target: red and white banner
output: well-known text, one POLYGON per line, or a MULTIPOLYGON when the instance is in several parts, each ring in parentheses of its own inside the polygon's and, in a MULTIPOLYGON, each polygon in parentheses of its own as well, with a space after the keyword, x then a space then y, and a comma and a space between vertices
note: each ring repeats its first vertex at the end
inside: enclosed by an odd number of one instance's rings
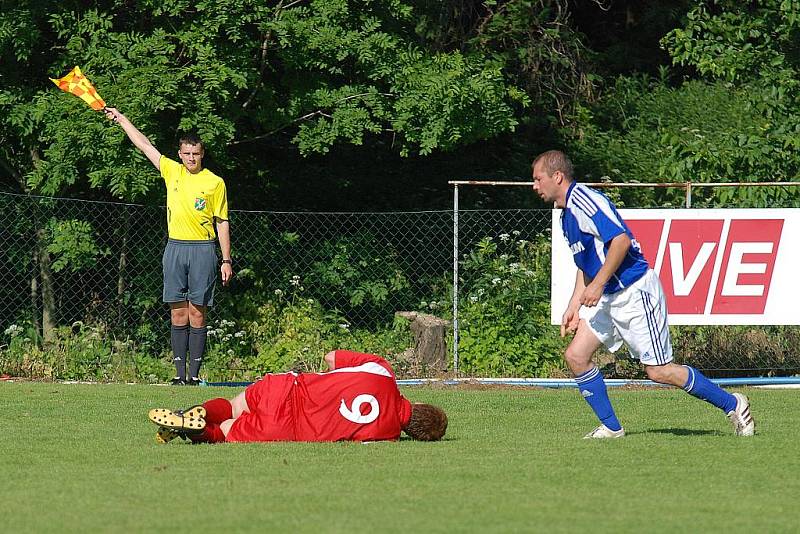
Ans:
MULTIPOLYGON (((795 304, 799 295, 800 267, 800 209, 725 209, 703 210, 686 209, 670 210, 623 209, 619 211, 639 243, 649 264, 659 275, 667 300, 670 325, 800 325, 800 314, 795 304)), ((559 325, 573 290, 576 272, 571 253, 560 227, 560 210, 553 210, 552 235, 551 322, 559 325)))

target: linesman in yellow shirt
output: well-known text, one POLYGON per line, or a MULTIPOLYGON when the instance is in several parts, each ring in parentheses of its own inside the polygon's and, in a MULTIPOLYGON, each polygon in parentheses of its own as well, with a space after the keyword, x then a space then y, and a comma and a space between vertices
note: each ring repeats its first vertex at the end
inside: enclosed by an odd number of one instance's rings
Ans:
POLYGON ((223 285, 227 285, 233 276, 226 188, 223 179, 202 167, 204 148, 202 141, 195 135, 184 135, 179 141, 178 156, 180 163, 163 156, 142 133, 116 108, 106 108, 107 117, 119 124, 132 142, 152 163, 164 178, 167 192, 167 221, 169 238, 163 256, 163 301, 171 306, 171 343, 177 376, 171 382, 176 385, 196 385, 200 383, 199 372, 206 344, 206 314, 208 307, 213 305, 214 290, 217 274, 217 258, 215 240, 219 239, 222 256, 219 272, 223 285), (188 378, 186 372, 187 351, 189 356, 188 378))

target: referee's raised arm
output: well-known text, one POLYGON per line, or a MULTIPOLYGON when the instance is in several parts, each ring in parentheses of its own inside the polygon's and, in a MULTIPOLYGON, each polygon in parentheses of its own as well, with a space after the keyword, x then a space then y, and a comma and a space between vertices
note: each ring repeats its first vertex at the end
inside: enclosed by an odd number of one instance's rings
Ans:
POLYGON ((112 107, 107 107, 104 111, 107 117, 120 125, 123 129, 128 137, 138 149, 142 151, 154 166, 160 171, 160 165, 161 153, 155 148, 147 137, 132 124, 128 118, 117 109, 112 107))

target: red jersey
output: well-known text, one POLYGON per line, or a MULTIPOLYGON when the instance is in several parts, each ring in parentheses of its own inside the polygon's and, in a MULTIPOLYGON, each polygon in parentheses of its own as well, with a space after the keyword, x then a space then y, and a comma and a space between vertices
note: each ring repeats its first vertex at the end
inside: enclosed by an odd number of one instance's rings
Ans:
POLYGON ((335 369, 324 373, 296 373, 269 374, 246 389, 245 396, 250 412, 241 415, 233 424, 227 436, 226 441, 339 441, 344 440, 363 441, 396 440, 411 417, 411 403, 399 393, 392 369, 388 362, 379 356, 338 349, 335 353, 335 369))

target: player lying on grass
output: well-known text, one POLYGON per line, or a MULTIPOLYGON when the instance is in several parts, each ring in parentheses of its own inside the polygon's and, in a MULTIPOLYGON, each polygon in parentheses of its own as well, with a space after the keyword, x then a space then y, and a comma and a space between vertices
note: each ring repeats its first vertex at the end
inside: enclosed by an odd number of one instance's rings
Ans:
POLYGON ((411 438, 424 441, 439 441, 446 432, 448 421, 444 411, 435 406, 410 402, 400 394, 392 368, 386 360, 378 356, 345 350, 329 352, 324 359, 330 371, 322 373, 292 373, 268 374, 231 400, 216 398, 186 410, 173 411, 161 408, 150 410, 149 419, 158 426, 156 441, 166 443, 178 437, 187 438, 193 442, 322 441, 364 441, 397 440, 403 430, 411 438))
POLYGON ((625 434, 609 400, 602 374, 592 362, 592 355, 601 344, 615 352, 624 342, 634 356, 641 361, 649 378, 656 382, 683 388, 686 392, 715 406, 728 415, 737 436, 753 436, 755 426, 748 399, 740 393, 728 393, 706 378, 698 369, 673 363, 672 347, 667 320, 666 301, 658 276, 650 269, 634 236, 609 199, 601 193, 574 181, 572 163, 564 153, 553 150, 539 155, 532 164, 534 191, 545 201, 562 209, 561 226, 578 268, 573 294, 562 319, 561 334, 575 333, 564 355, 581 393, 602 423, 585 438, 618 438, 625 434))

